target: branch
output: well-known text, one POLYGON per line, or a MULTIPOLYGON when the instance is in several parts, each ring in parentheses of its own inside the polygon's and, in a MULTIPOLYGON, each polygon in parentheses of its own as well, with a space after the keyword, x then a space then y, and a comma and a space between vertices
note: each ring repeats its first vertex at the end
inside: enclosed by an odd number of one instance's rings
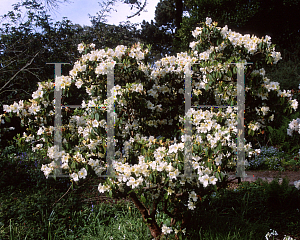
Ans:
POLYGON ((32 73, 34 72, 29 71, 29 69, 25 69, 24 71, 26 71, 30 73, 39 79, 40 83, 41 82, 43 81, 37 76, 39 75, 32 73))
POLYGON ((71 184, 70 186, 66 193, 58 200, 54 203, 53 202, 52 207, 64 197, 69 191, 72 186, 71 184))
MULTIPOLYGON (((7 67, 13 63, 17 61, 15 60, 11 61, 8 65, 6 65, 3 67, 0 68, 3 69, 7 67)), ((8 71, 13 71, 14 70, 10 70, 8 71)), ((7 71, 3 71, 6 72, 7 72, 7 71)))
POLYGON ((159 186, 154 186, 152 187, 143 187, 143 189, 148 190, 157 189, 158 187, 159 186))
MULTIPOLYGON (((141 11, 144 10, 145 6, 146 6, 147 0, 145 0, 144 5, 142 6, 138 12, 131 16, 126 17, 128 18, 128 19, 140 14, 141 11)), ((141 6, 139 5, 141 4, 137 3, 139 7, 141 6)))
POLYGON ((2 92, 0 93, 3 93, 7 91, 13 91, 11 92, 15 91, 19 91, 19 90, 23 91, 27 94, 31 96, 32 94, 25 91, 26 90, 20 89, 17 89, 13 90, 5 90, 2 92))
POLYGON ((1 93, 1 90, 5 88, 17 75, 27 67, 32 64, 32 63, 35 58, 40 52, 41 51, 37 52, 33 58, 31 59, 29 63, 28 63, 23 67, 16 73, 14 75, 0 90, 1 93))
POLYGON ((139 200, 134 192, 131 192, 129 195, 132 200, 133 201, 135 205, 141 213, 145 221, 147 222, 147 220, 150 216, 149 211, 139 200))

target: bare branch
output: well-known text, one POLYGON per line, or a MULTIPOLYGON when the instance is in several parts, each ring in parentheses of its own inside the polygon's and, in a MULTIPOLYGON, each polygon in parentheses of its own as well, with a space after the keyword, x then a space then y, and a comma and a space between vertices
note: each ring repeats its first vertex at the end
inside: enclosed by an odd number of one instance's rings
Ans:
POLYGON ((15 73, 13 77, 11 78, 10 79, 0 90, 0 94, 2 93, 1 91, 16 77, 19 73, 23 71, 30 65, 31 65, 36 56, 40 53, 40 51, 36 53, 35 56, 31 59, 29 63, 28 63, 23 67, 16 73, 15 73))
POLYGON ((131 16, 126 17, 128 18, 128 19, 140 14, 141 11, 143 11, 147 3, 147 0, 145 0, 144 4, 141 8, 139 2, 137 2, 138 7, 140 8, 138 12, 131 16))
MULTIPOLYGON (((107 17, 108 15, 104 13, 110 13, 111 10, 117 11, 115 10, 111 7, 109 8, 110 5, 114 6, 114 5, 116 1, 117 0, 113 0, 109 1, 104 2, 106 3, 101 3, 99 2, 100 7, 103 9, 99 11, 98 16, 98 22, 107 22, 106 16, 107 17)), ((96 17, 92 17, 89 13, 89 17, 91 18, 95 18, 96 17)))
POLYGON ((38 75, 30 71, 28 70, 30 69, 26 69, 23 71, 26 71, 30 73, 39 79, 40 83, 41 82, 43 81, 38 77, 38 75))
POLYGON ((45 6, 46 8, 46 10, 50 10, 50 11, 59 9, 59 4, 66 3, 73 3, 69 0, 41 0, 37 1, 39 2, 45 6))

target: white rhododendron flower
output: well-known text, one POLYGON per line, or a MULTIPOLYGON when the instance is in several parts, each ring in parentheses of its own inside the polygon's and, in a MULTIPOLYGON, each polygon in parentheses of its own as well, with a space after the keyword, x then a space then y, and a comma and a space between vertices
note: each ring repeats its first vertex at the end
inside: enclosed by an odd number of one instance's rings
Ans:
POLYGON ((171 227, 168 227, 164 224, 162 228, 162 232, 165 234, 169 234, 173 231, 171 227))
POLYGON ((81 178, 85 179, 87 175, 87 170, 84 168, 82 168, 78 173, 78 177, 81 178))
POLYGON ((295 180, 294 185, 295 187, 300 190, 300 180, 296 181, 295 180))
POLYGON ((288 101, 290 102, 291 106, 294 110, 297 110, 298 106, 298 101, 296 99, 288 101))
POLYGON ((83 44, 84 43, 80 43, 78 46, 78 49, 79 53, 82 53, 85 48, 83 44))
POLYGON ((188 204, 188 209, 193 210, 196 208, 195 203, 191 201, 189 201, 188 204))
POLYGON ((73 179, 72 180, 76 182, 79 181, 79 177, 77 173, 74 173, 69 176, 73 179))
POLYGON ((205 21, 206 25, 210 26, 212 22, 212 19, 208 17, 206 17, 206 23, 205 21))

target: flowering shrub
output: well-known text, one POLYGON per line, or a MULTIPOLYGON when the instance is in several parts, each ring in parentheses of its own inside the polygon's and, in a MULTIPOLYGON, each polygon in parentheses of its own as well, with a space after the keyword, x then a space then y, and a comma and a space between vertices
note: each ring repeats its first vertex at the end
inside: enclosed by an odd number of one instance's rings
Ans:
MULTIPOLYGON (((129 196, 141 213, 149 227, 153 237, 158 237, 164 234, 172 234, 181 235, 191 219, 191 211, 201 204, 202 199, 207 195, 226 185, 226 168, 229 162, 235 162, 237 158, 231 153, 237 149, 235 140, 237 132, 236 107, 229 107, 225 109, 197 110, 191 109, 185 114, 184 103, 184 72, 191 75, 193 92, 192 105, 207 104, 225 104, 236 105, 236 76, 238 69, 233 63, 251 61, 252 65, 244 66, 246 99, 245 123, 248 135, 252 136, 271 124, 277 113, 296 110, 298 105, 296 100, 291 99, 290 91, 281 91, 279 84, 265 77, 264 64, 276 64, 280 59, 280 53, 276 52, 268 36, 261 39, 254 36, 244 35, 228 30, 227 26, 220 28, 208 18, 201 28, 197 27, 192 35, 198 40, 191 43, 192 52, 186 53, 179 53, 175 56, 167 56, 156 62, 156 68, 151 68, 147 61, 149 50, 138 43, 130 49, 124 46, 119 46, 114 49, 95 50, 93 45, 79 44, 78 50, 85 53, 74 65, 69 75, 56 79, 65 96, 71 87, 85 88, 90 98, 82 101, 82 108, 74 110, 73 116, 68 119, 63 111, 63 151, 59 152, 57 147, 53 145, 53 118, 54 112, 53 89, 54 85, 51 81, 39 83, 39 87, 33 94, 30 102, 21 101, 10 106, 4 105, 4 111, 10 114, 14 113, 21 118, 24 125, 28 126, 29 136, 25 133, 19 141, 35 141, 33 148, 54 160, 61 158, 62 164, 61 168, 70 175, 71 180, 76 183, 91 173, 101 176, 107 168, 105 160, 107 122, 106 113, 117 117, 115 121, 115 144, 116 154, 113 162, 114 176, 107 178, 104 184, 100 183, 98 189, 100 193, 107 192, 110 196, 119 197, 129 196), (191 120, 193 128, 192 145, 192 176, 184 175, 184 146, 187 136, 182 133, 187 116, 191 120), (106 99, 107 75, 114 66, 115 82, 111 98, 106 99), (162 228, 156 221, 155 216, 158 209, 172 218, 168 227, 165 222, 162 228), (114 100, 116 113, 111 112, 111 104, 114 100), (156 135, 164 136, 157 142, 156 135), (106 108, 96 108, 100 105, 106 108), (178 136, 180 141, 173 137, 178 136)), ((53 161, 47 165, 43 165, 42 170, 47 178, 58 165, 53 161)), ((248 158, 254 156, 256 152, 249 141, 244 147, 248 158)))

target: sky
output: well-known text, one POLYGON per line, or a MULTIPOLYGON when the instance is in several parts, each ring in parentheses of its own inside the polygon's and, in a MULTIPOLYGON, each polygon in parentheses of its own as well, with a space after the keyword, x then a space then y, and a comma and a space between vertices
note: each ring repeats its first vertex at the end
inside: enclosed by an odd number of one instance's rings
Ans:
MULTIPOLYGON (((98 2, 103 2, 103 0, 70 0, 70 3, 65 3, 59 4, 59 9, 57 9, 48 13, 53 18, 54 22, 58 21, 62 21, 62 17, 67 17, 73 24, 77 24, 89 26, 91 25, 90 20, 88 13, 92 16, 97 16, 97 12, 101 11, 101 8, 98 2)), ((129 21, 132 23, 140 23, 144 20, 150 23, 154 18, 155 8, 159 0, 147 0, 147 4, 145 8, 148 12, 142 11, 139 16, 136 16, 132 18, 127 19, 127 16, 130 16, 137 12, 137 8, 130 9, 131 4, 125 4, 122 2, 118 1, 111 7, 118 11, 116 12, 112 10, 109 14, 107 12, 107 24, 119 25, 120 22, 125 21, 123 22, 129 21)), ((0 16, 13 9, 12 4, 19 2, 19 0, 1 0, 0 16)), ((144 0, 140 1, 144 4, 144 0)))

